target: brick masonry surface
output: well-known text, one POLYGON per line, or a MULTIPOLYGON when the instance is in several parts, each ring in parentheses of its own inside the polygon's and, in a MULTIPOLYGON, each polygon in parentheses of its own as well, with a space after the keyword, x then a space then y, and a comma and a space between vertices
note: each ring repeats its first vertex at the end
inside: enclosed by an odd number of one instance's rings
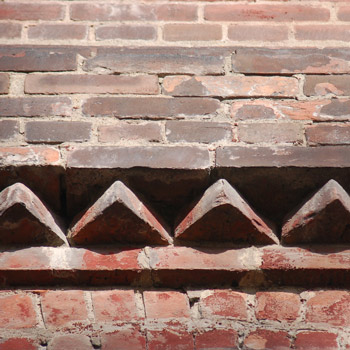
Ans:
POLYGON ((268 350, 350 349, 350 83, 350 4, 348 0, 122 0, 4 0, 0 2, 0 350, 206 350, 213 349, 268 350))

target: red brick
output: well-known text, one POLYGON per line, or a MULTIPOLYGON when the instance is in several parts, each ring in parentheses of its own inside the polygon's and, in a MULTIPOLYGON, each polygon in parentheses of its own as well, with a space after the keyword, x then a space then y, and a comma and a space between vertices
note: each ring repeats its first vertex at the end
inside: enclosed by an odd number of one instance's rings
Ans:
POLYGON ((135 4, 131 5, 125 4, 102 3, 86 4, 82 4, 76 3, 71 5, 70 15, 72 20, 109 21, 170 21, 189 21, 197 19, 197 7, 193 5, 181 4, 135 4))
POLYGON ((65 7, 58 4, 53 4, 43 3, 39 4, 23 3, 2 3, 0 6, 0 19, 11 20, 20 20, 24 21, 29 20, 63 20, 65 7))
POLYGON ((17 183, 4 189, 0 194, 0 225, 1 235, 0 242, 5 245, 14 244, 31 244, 35 245, 39 244, 46 245, 61 245, 67 242, 64 234, 56 222, 52 214, 34 193, 24 185, 20 183, 17 183))
POLYGON ((82 40, 87 38, 88 31, 88 27, 84 25, 55 24, 40 24, 33 26, 28 27, 28 39, 40 39, 49 40, 47 39, 62 40, 69 39, 82 40))
POLYGON ((25 138, 28 143, 51 143, 74 142, 80 142, 89 141, 91 134, 91 123, 86 122, 62 121, 34 121, 32 122, 27 122, 25 125, 25 138))
POLYGON ((281 292, 260 292, 256 293, 257 303, 255 312, 257 319, 262 320, 287 321, 291 322, 295 320, 299 315, 301 304, 300 300, 299 295, 293 293, 281 292))
POLYGON ((0 23, 0 38, 13 39, 17 38, 21 38, 22 26, 22 25, 17 23, 13 23, 7 22, 9 23, 0 23))
POLYGON ((188 299, 186 294, 178 292, 172 291, 166 291, 162 292, 154 291, 145 291, 143 294, 145 307, 146 317, 149 319, 159 319, 190 318, 190 309, 188 299))
POLYGON ((333 145, 350 144, 350 124, 319 124, 306 127, 306 136, 307 140, 310 145, 333 145))
POLYGON ((117 124, 103 125, 99 126, 98 130, 99 132, 99 142, 110 142, 131 141, 162 142, 161 124, 150 122, 133 124, 128 122, 118 122, 117 124))
POLYGON ((60 158, 60 154, 58 150, 50 147, 38 146, 33 146, 31 147, 0 147, 0 164, 5 165, 9 165, 13 166, 17 165, 46 165, 53 164, 58 162, 60 158))
POLYGON ((232 319, 247 320, 248 317, 247 312, 246 295, 242 293, 229 290, 213 290, 206 296, 202 297, 199 304, 200 310, 202 317, 210 319, 214 317, 223 317, 227 319, 232 319))
POLYGON ((204 9, 204 19, 212 21, 277 21, 281 22, 302 21, 327 21, 330 17, 329 10, 324 8, 309 6, 285 4, 281 5, 251 4, 246 5, 236 4, 220 4, 216 5, 206 5, 204 9))
MULTIPOLYGON (((350 50, 338 48, 336 49, 294 48, 273 49, 265 48, 237 48, 232 56, 232 64, 233 72, 253 74, 292 74, 297 73, 320 74, 329 74, 333 73, 340 74, 348 73, 350 70, 350 50)), ((260 5, 266 7, 268 5, 260 5)))
POLYGON ((192 77, 188 76, 169 76, 164 78, 163 83, 163 90, 166 94, 176 96, 209 96, 232 97, 261 97, 265 96, 282 97, 295 97, 298 92, 298 82, 295 78, 283 77, 258 77, 236 76, 209 77, 203 76, 192 77))
POLYGON ((290 341, 286 332, 280 331, 273 331, 261 329, 252 332, 245 338, 243 348, 245 350, 259 350, 263 349, 276 350, 287 350, 291 349, 292 345, 290 341))
POLYGON ((73 324, 77 325, 89 323, 88 318, 87 310, 84 298, 84 291, 47 291, 42 296, 41 301, 45 324, 49 327, 55 327, 68 326, 73 324))
POLYGON ((18 294, 16 295, 7 296, 5 295, 0 295, 0 328, 15 329, 28 328, 32 328, 37 325, 36 314, 32 298, 28 295, 22 295, 18 294))
POLYGON ((277 243, 278 239, 274 234, 272 229, 261 219, 230 184, 225 180, 221 179, 208 188, 195 205, 191 205, 188 213, 185 218, 176 220, 179 223, 175 229, 174 234, 176 238, 191 241, 225 241, 254 244, 270 244, 277 243), (220 232, 217 231, 217 222, 220 222, 220 232))
POLYGON ((284 223, 282 229, 282 241, 287 244, 314 243, 334 243, 349 242, 350 238, 348 235, 350 222, 350 198, 346 191, 334 180, 330 180, 309 199, 300 206, 297 210, 293 210, 284 223))
MULTIPOLYGON (((0 94, 7 94, 9 91, 9 75, 5 73, 0 73, 0 94)), ((0 26, 0 30, 1 32, 1 28, 0 26)))
POLYGON ((222 140, 226 140, 231 141, 233 137, 232 132, 232 126, 228 123, 204 122, 193 122, 189 121, 185 122, 179 121, 168 121, 166 124, 166 136, 169 142, 194 142, 209 143, 218 141, 222 140))
POLYGON ((200 333, 195 336, 195 350, 209 350, 211 349, 216 350, 218 349, 223 350, 228 349, 226 350, 231 350, 238 349, 238 333, 234 330, 210 330, 212 331, 207 331, 200 333))
POLYGON ((35 341, 31 339, 25 338, 9 338, 11 339, 4 340, 0 340, 0 350, 38 350, 38 346, 35 345, 35 341))
POLYGON ((74 49, 61 48, 53 47, 49 48, 21 46, 2 45, 0 48, 0 71, 18 71, 22 72, 39 71, 67 71, 75 70, 77 66, 76 53, 74 49))
MULTIPOLYGON (((199 75, 210 74, 224 74, 224 54, 216 48, 205 47, 203 48, 197 48, 168 47, 118 48, 100 48, 96 49, 96 56, 86 59, 83 68, 88 71, 99 70, 100 68, 108 70, 115 73, 133 73, 137 72, 142 73, 177 74, 195 74, 199 75)), ((1 58, 0 60, 0 69, 1 67, 1 58)))
POLYGON ((118 25, 116 26, 103 26, 96 28, 96 40, 120 39, 127 40, 155 40, 157 37, 157 32, 156 27, 148 25, 118 25))
POLYGON ((277 124, 264 122, 266 123, 260 123, 238 124, 238 128, 237 130, 238 136, 238 140, 243 142, 250 143, 262 143, 262 142, 274 144, 279 143, 288 143, 301 144, 303 141, 303 125, 298 123, 281 123, 277 124))
POLYGON ((350 89, 349 82, 350 76, 344 75, 338 75, 340 76, 334 75, 336 76, 306 76, 304 87, 304 91, 305 95, 310 96, 324 96, 330 93, 336 95, 340 96, 344 95, 346 96, 350 95, 350 89))
POLYGON ((19 125, 18 121, 12 120, 1 120, 0 123, 0 141, 10 140, 11 139, 15 139, 19 132, 19 125))
POLYGON ((74 225, 69 229, 69 238, 76 244, 98 244, 118 242, 137 244, 169 244, 172 240, 168 233, 169 229, 165 228, 163 223, 153 214, 154 210, 149 208, 126 186, 120 181, 115 181, 98 200, 74 221, 74 225))
POLYGON ((194 350, 194 342, 192 334, 182 329, 173 329, 168 327, 167 329, 156 331, 148 331, 147 335, 148 343, 148 350, 194 350))
POLYGON ((288 39, 288 27, 284 26, 260 25, 233 24, 228 27, 228 39, 236 41, 246 41, 250 40, 259 41, 268 41, 270 42, 283 41, 288 39))
POLYGON ((222 40, 222 30, 220 25, 200 24, 165 24, 163 28, 163 39, 167 41, 201 41, 222 40))
POLYGON ((24 97, 12 98, 4 97, 0 99, 0 116, 7 116, 14 117, 18 116, 22 117, 41 116, 45 116, 45 117, 57 115, 58 116, 66 116, 70 115, 71 111, 71 99, 64 97, 24 97))
POLYGON ((295 38, 298 40, 305 40, 320 41, 331 40, 346 41, 347 43, 350 33, 350 26, 340 25, 300 25, 295 27, 295 38))
POLYGON ((337 12, 337 16, 339 20, 344 21, 350 21, 350 6, 340 6, 337 12))
POLYGON ((71 334, 73 335, 60 335, 53 337, 48 346, 48 350, 67 350, 71 349, 78 350, 93 350, 93 347, 90 341, 89 337, 82 335, 75 335, 71 334))
POLYGON ((127 322, 133 320, 137 320, 141 318, 138 310, 136 304, 135 294, 133 290, 114 290, 112 291, 93 291, 92 293, 93 307, 95 315, 95 320, 98 322, 107 322, 122 321, 127 322))
POLYGON ((125 350, 129 349, 136 350, 142 350, 146 349, 146 338, 139 330, 134 328, 133 330, 128 330, 130 329, 116 331, 113 333, 102 334, 101 336, 102 350, 125 350))
POLYGON ((310 332, 301 332, 297 334, 296 339, 294 344, 294 348, 298 350, 335 350, 340 349, 337 342, 337 335, 332 333, 322 332, 314 332, 308 331, 310 332))
POLYGON ((320 292, 316 292, 315 291, 316 295, 307 301, 306 305, 307 309, 306 316, 306 321, 312 323, 322 323, 335 326, 350 326, 350 310, 348 306, 350 301, 350 296, 349 292, 345 291, 322 291, 320 292))
POLYGON ((25 93, 32 93, 56 94, 61 93, 93 93, 138 94, 157 94, 159 89, 158 80, 157 76, 127 76, 105 75, 51 75, 37 75, 33 74, 27 76, 25 82, 25 93))
POLYGON ((181 169, 206 169, 210 167, 209 154, 208 150, 204 148, 192 146, 178 146, 174 147, 160 146, 155 146, 149 147, 145 146, 115 147, 101 146, 91 147, 73 148, 68 153, 68 167, 79 168, 89 168, 93 167, 102 168, 130 168, 139 166, 148 168, 181 169))
POLYGON ((156 117, 161 118, 179 116, 190 116, 214 114, 220 106, 219 101, 211 98, 174 98, 152 97, 94 97, 86 100, 83 106, 83 114, 91 116, 104 116, 127 117, 156 117))

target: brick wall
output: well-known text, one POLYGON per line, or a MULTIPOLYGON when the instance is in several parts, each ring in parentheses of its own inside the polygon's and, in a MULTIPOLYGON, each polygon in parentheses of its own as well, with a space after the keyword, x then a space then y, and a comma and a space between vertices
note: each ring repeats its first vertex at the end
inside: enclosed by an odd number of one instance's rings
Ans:
POLYGON ((350 4, 348 0, 232 0, 56 1, 2 0, 0 8, 0 350, 118 349, 350 349, 350 316, 348 311, 350 279, 350 47, 350 4))

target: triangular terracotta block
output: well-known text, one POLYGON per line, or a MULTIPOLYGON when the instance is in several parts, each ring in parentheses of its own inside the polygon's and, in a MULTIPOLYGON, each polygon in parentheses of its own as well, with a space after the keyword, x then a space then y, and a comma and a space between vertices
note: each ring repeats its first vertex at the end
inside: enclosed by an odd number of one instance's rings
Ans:
POLYGON ((67 240, 64 234, 57 224, 51 213, 34 193, 24 185, 20 183, 17 183, 4 189, 0 194, 0 244, 7 245, 15 244, 26 245, 37 245, 58 246, 64 244, 68 244, 67 240))
POLYGON ((147 244, 160 244, 165 245, 171 243, 172 240, 164 226, 159 221, 137 196, 127 187, 121 181, 116 181, 79 219, 70 230, 69 237, 75 244, 99 244, 117 242, 124 243, 147 244))
POLYGON ((191 241, 229 241, 237 243, 264 244, 273 244, 279 242, 273 231, 252 209, 226 180, 221 179, 207 189, 199 201, 175 229, 175 237, 181 239, 191 241))
POLYGON ((294 215, 290 216, 285 223, 282 229, 282 242, 286 244, 309 243, 337 243, 350 242, 350 198, 346 191, 334 180, 330 180, 296 211, 294 215))

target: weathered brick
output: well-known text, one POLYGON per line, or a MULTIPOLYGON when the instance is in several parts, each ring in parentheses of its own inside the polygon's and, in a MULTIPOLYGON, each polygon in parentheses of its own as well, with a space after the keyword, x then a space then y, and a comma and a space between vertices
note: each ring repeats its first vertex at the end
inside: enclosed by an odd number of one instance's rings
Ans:
POLYGON ((288 143, 301 144, 303 141, 303 125, 298 123, 281 123, 277 124, 273 123, 268 123, 260 123, 238 124, 237 135, 238 133, 238 140, 243 142, 250 143, 262 143, 262 142, 274 144, 279 143, 288 143))
POLYGON ((313 168, 318 167, 345 167, 350 166, 349 151, 348 147, 336 146, 326 146, 318 148, 309 148, 288 146, 284 147, 283 146, 270 148, 271 147, 256 147, 252 148, 232 146, 227 146, 223 147, 219 147, 216 152, 216 167, 255 167, 259 166, 266 167, 288 167, 292 166, 313 168))
POLYGON ((162 292, 154 291, 145 291, 143 294, 145 307, 146 317, 149 319, 163 319, 186 318, 190 318, 190 309, 188 299, 186 294, 174 291, 166 291, 162 292))
POLYGON ((163 85, 163 90, 166 94, 176 96, 209 96, 232 97, 262 97, 266 96, 281 97, 295 97, 298 92, 298 82, 296 78, 282 77, 258 77, 236 76, 209 77, 203 76, 192 77, 188 76, 170 76, 164 78, 163 85))
POLYGON ((124 350, 129 349, 138 350, 142 350, 146 349, 146 339, 145 335, 141 333, 139 329, 133 326, 133 329, 119 330, 112 333, 102 334, 101 336, 102 350, 124 350))
POLYGON ((238 333, 234 330, 222 330, 217 329, 213 330, 207 331, 196 334, 195 339, 195 350, 209 350, 211 349, 216 350, 218 349, 223 350, 228 349, 226 350, 231 350, 238 349, 238 333))
POLYGON ((99 322, 110 322, 121 321, 128 322, 132 320, 136 320, 141 319, 141 315, 140 315, 138 310, 136 304, 135 294, 133 290, 115 290, 111 291, 93 291, 92 294, 93 307, 96 321, 99 322))
POLYGON ((301 303, 299 295, 293 293, 283 292, 256 292, 257 303, 256 307, 255 312, 257 319, 264 320, 287 321, 291 322, 296 320, 299 314, 301 306, 301 303))
POLYGON ((320 7, 289 4, 278 4, 274 5, 258 4, 215 4, 213 5, 206 5, 204 9, 204 19, 212 21, 276 21, 280 22, 303 21, 326 21, 331 17, 328 9, 320 7))
POLYGON ((60 154, 58 150, 50 147, 36 146, 38 147, 0 147, 0 165, 9 165, 13 166, 24 165, 44 165, 53 164, 58 162, 60 158, 60 154))
POLYGON ((72 290, 68 291, 50 291, 44 292, 41 298, 41 302, 45 325, 50 328, 55 327, 68 326, 74 324, 76 325, 89 323, 86 304, 84 298, 84 292, 77 290, 72 290))
POLYGON ((121 122, 111 125, 102 125, 98 127, 99 135, 99 142, 106 142, 133 141, 137 141, 158 142, 162 141, 161 125, 157 123, 151 122, 133 124, 128 122, 121 122))
POLYGON ((18 121, 14 120, 1 120, 0 123, 0 141, 7 141, 16 137, 19 131, 19 125, 18 121))
POLYGON ((73 49, 68 49, 53 47, 49 48, 21 46, 2 45, 0 48, 0 71, 17 71, 21 72, 40 71, 68 71, 75 70, 77 66, 76 53, 73 49))
POLYGON ((167 41, 201 41, 222 40, 222 29, 220 25, 202 24, 165 24, 163 28, 163 39, 167 41))
POLYGON ((194 122, 188 121, 184 122, 180 121, 168 121, 166 124, 166 136, 169 141, 174 142, 194 142, 209 143, 218 141, 222 140, 226 140, 230 141, 233 137, 232 132, 232 126, 228 123, 206 122, 194 122))
POLYGON ((232 67, 234 72, 251 74, 255 73, 264 74, 286 74, 303 73, 314 74, 349 73, 350 69, 350 50, 339 48, 335 49, 297 48, 283 48, 278 49, 260 48, 238 48, 232 56, 232 67))
POLYGON ((333 333, 324 332, 316 331, 305 331, 297 334, 294 345, 294 348, 298 350, 309 350, 313 349, 324 350, 335 350, 340 349, 337 342, 337 335, 333 333))
MULTIPOLYGON (((5 73, 0 73, 0 94, 7 94, 9 91, 9 83, 10 83, 9 79, 9 75, 5 73)), ((0 30, 1 32, 1 28, 0 26, 0 30)))
POLYGON ((49 94, 68 93, 85 93, 89 94, 94 93, 136 94, 157 94, 159 89, 158 82, 158 78, 155 76, 126 76, 104 75, 51 75, 39 75, 33 74, 27 76, 25 82, 25 92, 34 94, 39 93, 49 94))
POLYGON ((200 311, 203 318, 223 317, 227 319, 232 319, 247 320, 248 316, 247 313, 246 296, 244 293, 236 292, 229 290, 214 290, 209 292, 208 291, 208 295, 202 297, 199 303, 200 311))
POLYGON ((19 38, 21 37, 22 27, 22 25, 17 23, 13 23, 7 22, 9 23, 0 23, 0 38, 12 39, 19 38))
POLYGON ((88 337, 84 335, 72 334, 68 334, 70 335, 60 335, 54 336, 51 340, 48 345, 48 350, 61 350, 66 349, 66 350, 70 349, 79 350, 93 350, 93 347, 90 341, 89 337, 88 337))
POLYGON ((34 340, 27 338, 12 338, 8 339, 1 339, 0 342, 0 350, 20 350, 18 349, 25 350, 37 350, 38 346, 36 345, 34 340))
POLYGON ((338 243, 350 241, 350 197, 344 189, 334 180, 330 180, 308 200, 304 203, 287 218, 282 228, 282 238, 283 242, 288 244, 305 243, 338 243))
POLYGON ((34 328, 37 324, 36 313, 34 308, 34 304, 32 298, 28 295, 24 295, 18 294, 14 295, 6 296, 0 294, 0 328, 14 329, 29 328, 34 328))
POLYGON ((350 21, 350 6, 341 6, 338 8, 337 15, 338 19, 342 21, 350 21))
POLYGON ((107 190, 87 211, 78 217, 70 231, 69 236, 72 241, 77 244, 97 244, 119 242, 138 244, 140 243, 155 244, 169 244, 172 240, 168 234, 169 229, 165 228, 160 219, 154 216, 154 210, 149 208, 126 186, 120 181, 115 181, 107 190))
POLYGON ((45 116, 45 117, 57 115, 58 116, 66 116, 70 115, 71 111, 71 100, 66 97, 20 97, 14 98, 2 97, 0 100, 0 116, 7 116, 12 117, 21 116, 25 117, 40 116, 45 116))
POLYGON ((330 124, 318 124, 306 127, 306 136, 307 140, 310 145, 331 145, 350 144, 350 124, 330 124))
POLYGON ((269 244, 278 243, 278 240, 273 231, 253 210, 238 193, 227 181, 222 179, 218 181, 207 189, 203 195, 194 206, 190 206, 191 210, 187 213, 186 217, 177 220, 179 223, 175 229, 175 237, 179 239, 199 241, 225 241, 255 244, 269 244), (218 222, 220 222, 220 230, 217 229, 218 222))
POLYGON ((347 43, 350 33, 350 26, 346 25, 326 25, 301 25, 295 26, 295 36, 297 40, 305 40, 320 41, 331 40, 346 41, 347 43))
POLYGON ((20 183, 17 183, 4 189, 0 194, 0 227, 1 233, 0 242, 5 245, 14 244, 23 244, 61 245, 67 242, 64 234, 61 229, 57 224, 52 214, 34 193, 24 185, 20 183))
POLYGON ((68 167, 77 168, 129 168, 141 166, 140 167, 174 169, 206 169, 210 167, 209 153, 206 148, 191 146, 181 146, 171 147, 163 146, 143 147, 139 146, 129 147, 114 147, 100 146, 92 147, 72 148, 68 153, 68 159, 67 163, 68 167))
POLYGON ((28 143, 51 143, 74 142, 82 142, 90 140, 91 130, 91 123, 86 122, 62 121, 33 121, 25 123, 25 138, 28 143))
POLYGON ((350 89, 349 82, 350 76, 346 75, 320 76, 314 75, 306 76, 305 80, 304 91, 305 95, 310 96, 324 96, 330 93, 336 95, 340 96, 344 95, 346 96, 350 95, 350 89))
POLYGON ((82 40, 87 38, 88 31, 88 27, 84 25, 56 24, 37 24, 28 28, 28 39, 39 39, 50 40, 48 39, 57 40, 62 40, 69 39, 82 40))
POLYGON ((161 330, 147 331, 148 349, 151 350, 194 350, 194 343, 193 336, 189 332, 184 329, 178 327, 176 328, 167 327, 166 329, 161 330))
POLYGON ((258 350, 262 349, 277 350, 286 350, 291 349, 292 345, 288 337, 288 333, 283 331, 275 331, 260 329, 256 329, 258 330, 252 332, 245 338, 243 346, 243 350, 258 350))
POLYGON ((288 39, 288 26, 283 26, 261 25, 234 24, 228 27, 228 39, 236 41, 246 41, 250 40, 259 41, 268 41, 270 42, 283 41, 288 39))
MULTIPOLYGON (((117 48, 109 49, 103 48, 97 49, 95 56, 85 60, 83 68, 88 71, 103 69, 107 69, 112 72, 117 73, 148 73, 171 74, 195 74, 199 75, 212 74, 224 74, 224 54, 216 48, 204 48, 154 47, 148 48, 144 48, 117 48)), ((1 58, 0 60, 0 69, 1 67, 1 58)))
POLYGON ((83 114, 91 116, 104 116, 127 117, 148 117, 159 118, 181 116, 190 116, 214 114, 220 106, 220 102, 217 100, 209 98, 180 98, 146 97, 94 97, 86 100, 83 106, 83 114))
POLYGON ((277 101, 269 100, 257 100, 251 101, 243 101, 235 100, 231 106, 231 117, 237 120, 264 119, 299 120, 332 121, 339 121, 350 120, 350 115, 349 111, 350 105, 350 101, 348 100, 329 99, 304 101, 290 100, 281 100, 277 101))
POLYGON ((20 20, 24 21, 29 20, 62 20, 64 16, 65 6, 58 4, 43 3, 39 4, 27 3, 0 3, 0 19, 11 20, 20 20))
POLYGON ((120 39, 127 40, 155 40, 157 37, 157 32, 156 27, 148 25, 117 25, 115 26, 103 26, 96 28, 96 40, 120 39))
POLYGON ((126 4, 101 3, 93 3, 85 4, 75 3, 71 5, 70 12, 70 16, 72 20, 105 21, 170 21, 191 21, 197 19, 197 6, 184 4, 138 4, 136 3, 131 5, 126 4))

